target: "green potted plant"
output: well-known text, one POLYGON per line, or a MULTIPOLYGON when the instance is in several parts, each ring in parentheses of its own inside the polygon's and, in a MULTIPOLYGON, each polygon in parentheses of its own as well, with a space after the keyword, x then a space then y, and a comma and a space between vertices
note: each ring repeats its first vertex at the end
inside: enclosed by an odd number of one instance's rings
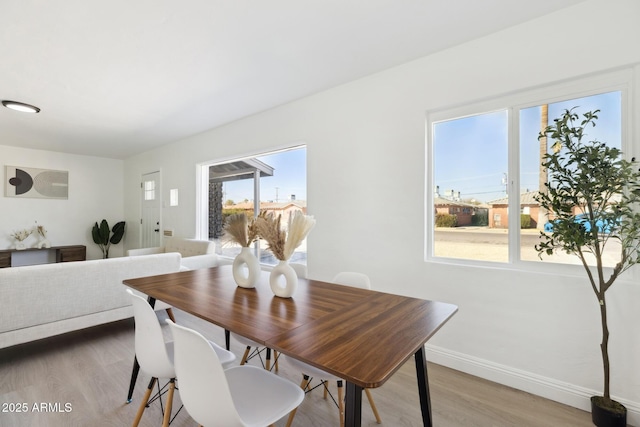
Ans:
POLYGON ((634 158, 630 161, 623 158, 621 150, 599 141, 583 141, 588 127, 595 126, 598 110, 583 114, 583 120, 574 112, 575 108, 566 111, 539 135, 539 139, 549 137, 554 141, 553 150, 545 155, 542 165, 548 172, 548 181, 536 197, 542 209, 546 209, 552 220, 546 232, 541 232, 540 243, 535 245, 540 257, 560 252, 576 255, 580 259, 599 305, 602 333, 601 349, 604 382, 603 395, 591 397, 592 420, 596 426, 626 426, 626 407, 610 398, 610 365, 608 349, 609 333, 607 322, 607 308, 606 293, 622 273, 638 262, 640 254, 640 193, 639 189, 640 173, 634 158), (612 246, 615 240, 619 246, 619 260, 613 267, 606 268, 603 262, 604 250, 608 243, 612 246))
POLYGON ((98 244, 103 253, 103 258, 105 259, 109 257, 109 249, 112 244, 118 244, 121 240, 124 234, 125 228, 125 222, 121 221, 115 224, 111 230, 107 222, 104 218, 99 225, 96 221, 92 229, 92 236, 94 243, 98 244))

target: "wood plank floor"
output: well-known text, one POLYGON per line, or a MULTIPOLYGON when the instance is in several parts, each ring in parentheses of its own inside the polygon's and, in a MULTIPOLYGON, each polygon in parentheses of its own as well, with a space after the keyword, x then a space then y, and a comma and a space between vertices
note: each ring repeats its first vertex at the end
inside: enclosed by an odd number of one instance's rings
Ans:
MULTIPOLYGON (((0 426, 15 427, 130 426, 150 377, 139 375, 132 404, 125 404, 134 353, 133 320, 126 320, 31 343, 0 350, 0 426), (27 405, 27 412, 15 412, 15 404, 27 405)), ((552 426, 575 427, 592 425, 589 413, 430 363, 429 374, 434 423, 438 427, 461 427, 552 426)), ((397 374, 382 387, 372 392, 385 426, 420 426, 421 422, 414 363, 411 359, 397 374)), ((330 399, 324 400, 319 389, 307 395, 296 415, 294 426, 338 426, 337 408, 330 399)), ((224 345, 224 335, 221 329, 175 309, 178 323, 197 329, 210 339, 224 345)), ((160 426, 162 418, 161 406, 156 402, 145 411, 140 426, 160 426)), ((178 427, 197 425, 183 408, 171 425, 178 427)), ((363 394, 363 426, 377 426, 375 420, 363 394)), ((279 374, 299 383, 300 375, 282 362, 279 374)), ((231 348, 240 358, 243 350, 236 342, 231 348)), ((180 406, 179 391, 176 395, 174 411, 180 406)), ((165 337, 170 338, 168 327, 164 324, 165 337)), ((284 426, 284 418, 276 426, 284 426)))

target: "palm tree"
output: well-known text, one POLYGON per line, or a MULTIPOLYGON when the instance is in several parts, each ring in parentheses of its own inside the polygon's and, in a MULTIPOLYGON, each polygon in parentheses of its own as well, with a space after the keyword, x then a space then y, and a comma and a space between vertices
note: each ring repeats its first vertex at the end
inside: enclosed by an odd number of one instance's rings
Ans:
MULTIPOLYGON (((548 125, 548 104, 543 104, 541 107, 540 132, 539 144, 540 146, 539 156, 540 156, 539 184, 538 188, 540 193, 547 193, 547 188, 548 176, 547 169, 545 165, 545 158, 548 149, 546 132, 544 132, 548 125)), ((540 206, 538 212, 537 229, 543 229, 547 219, 548 212, 544 207, 540 206)))

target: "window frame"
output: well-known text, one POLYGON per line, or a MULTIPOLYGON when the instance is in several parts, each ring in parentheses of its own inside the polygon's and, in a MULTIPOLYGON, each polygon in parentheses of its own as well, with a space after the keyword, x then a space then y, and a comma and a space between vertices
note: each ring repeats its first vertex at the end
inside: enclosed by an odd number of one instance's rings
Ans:
POLYGON ((609 92, 621 91, 621 146, 626 159, 634 157, 631 120, 633 109, 632 83, 634 78, 634 68, 624 68, 545 85, 491 98, 426 112, 425 135, 425 213, 424 260, 429 263, 461 265, 503 269, 510 269, 561 274, 582 275, 584 268, 580 265, 526 261, 520 259, 520 215, 508 215, 508 262, 438 257, 434 255, 435 222, 433 213, 435 180, 433 173, 434 169, 433 129, 435 123, 499 111, 507 111, 507 134, 508 142, 507 155, 508 181, 507 186, 508 208, 509 212, 520 212, 520 142, 519 138, 520 110, 537 106, 609 92))

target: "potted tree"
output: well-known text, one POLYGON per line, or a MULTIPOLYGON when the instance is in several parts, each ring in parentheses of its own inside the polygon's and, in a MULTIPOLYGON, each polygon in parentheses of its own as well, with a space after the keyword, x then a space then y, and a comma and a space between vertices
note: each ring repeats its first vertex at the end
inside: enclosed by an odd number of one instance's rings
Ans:
POLYGON ((124 234, 125 228, 125 222, 121 221, 115 224, 111 230, 107 222, 104 218, 99 225, 96 221, 92 229, 92 236, 94 243, 98 244, 103 253, 103 258, 105 259, 109 257, 109 251, 111 244, 118 244, 121 240, 124 234))
POLYGON ((540 257, 558 252, 565 252, 576 256, 580 259, 599 305, 602 333, 601 349, 604 383, 603 395, 591 397, 592 420, 596 426, 626 426, 626 407, 610 398, 610 365, 608 349, 609 333, 607 322, 607 308, 606 293, 622 273, 640 261, 640 193, 639 189, 640 173, 634 158, 630 161, 623 158, 621 150, 598 141, 583 141, 588 127, 595 126, 598 110, 584 114, 582 119, 574 112, 575 108, 567 111, 539 134, 539 139, 549 136, 554 143, 552 151, 544 156, 542 166, 547 169, 549 179, 535 198, 552 219, 546 232, 541 232, 540 242, 536 247, 540 257), (612 267, 604 267, 603 256, 606 245, 613 246, 614 242, 619 246, 619 261, 612 267))

